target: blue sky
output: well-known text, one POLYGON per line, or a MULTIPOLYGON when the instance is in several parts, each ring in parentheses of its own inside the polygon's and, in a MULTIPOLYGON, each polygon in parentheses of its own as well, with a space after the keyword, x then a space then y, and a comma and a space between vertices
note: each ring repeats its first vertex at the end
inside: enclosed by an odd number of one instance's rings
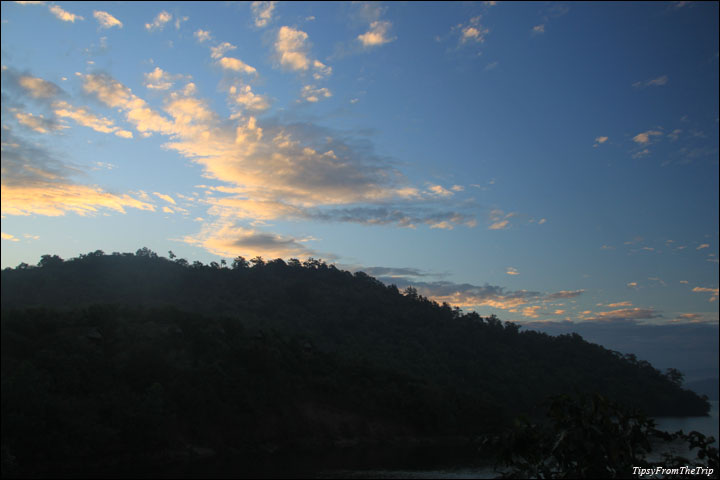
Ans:
POLYGON ((68 258, 94 250, 132 252, 143 246, 205 263, 235 257, 319 257, 347 269, 361 269, 399 287, 411 285, 430 298, 519 322, 587 322, 659 324, 703 323, 718 327, 718 4, 714 2, 568 3, 443 2, 439 3, 163 2, 2 2, 2 267, 35 262, 46 252, 68 258))

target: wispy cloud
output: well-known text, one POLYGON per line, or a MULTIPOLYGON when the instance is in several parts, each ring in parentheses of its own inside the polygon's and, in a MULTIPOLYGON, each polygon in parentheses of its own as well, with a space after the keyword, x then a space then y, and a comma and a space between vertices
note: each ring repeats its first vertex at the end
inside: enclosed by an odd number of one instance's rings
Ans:
POLYGON ((256 74, 257 70, 253 67, 236 58, 230 57, 223 57, 218 60, 218 64, 224 69, 249 74, 256 74))
POLYGON ((255 26, 261 28, 267 26, 272 19, 273 14, 277 1, 255 1, 250 4, 253 15, 255 26))
MULTIPOLYGON (((122 84, 105 75, 84 75, 84 89, 111 108, 121 109, 130 124, 143 134, 157 133, 171 138, 164 146, 202 165, 206 176, 224 182, 226 186, 214 188, 206 201, 211 215, 219 221, 243 220, 250 221, 283 218, 296 218, 376 224, 394 223, 400 226, 412 226, 421 222, 432 228, 451 228, 460 224, 472 226, 473 216, 437 207, 437 197, 426 195, 410 185, 401 173, 363 147, 354 145, 351 139, 339 137, 335 132, 309 123, 283 124, 268 120, 261 125, 254 117, 238 116, 231 122, 222 119, 191 92, 173 92, 167 97, 163 113, 154 110, 122 84)), ((251 90, 244 87, 229 90, 237 104, 245 100, 252 106, 251 90)))
POLYGON ((380 20, 371 22, 368 31, 363 34, 357 36, 358 41, 366 48, 370 48, 380 46, 384 44, 389 43, 396 39, 396 37, 391 37, 389 33, 392 26, 392 23, 388 21, 378 21, 380 20))
POLYGON ((584 316, 584 320, 591 321, 607 321, 630 320, 645 320, 657 318, 662 316, 653 308, 643 308, 635 307, 633 308, 626 308, 613 310, 605 312, 600 312, 591 314, 584 316))
POLYGON ((662 76, 652 79, 645 81, 639 81, 632 84, 633 88, 640 89, 652 86, 662 86, 666 85, 669 81, 669 77, 666 75, 662 75, 662 76))
POLYGON ((114 27, 123 28, 123 23, 112 15, 107 12, 103 11, 97 11, 97 10, 93 12, 94 18, 98 21, 101 27, 106 29, 114 27))
POLYGON ((82 107, 75 107, 64 101, 58 101, 53 103, 53 108, 55 115, 61 118, 69 118, 81 125, 102 133, 112 133, 123 138, 133 138, 132 132, 117 127, 111 119, 100 117, 93 114, 86 108, 82 107))
POLYGON ((545 33, 545 26, 544 24, 541 24, 534 26, 531 31, 533 35, 537 35, 545 33))
POLYGON ((482 16, 478 15, 470 19, 468 23, 455 25, 452 30, 459 38, 458 41, 459 45, 476 44, 480 44, 484 43, 486 35, 491 31, 480 23, 482 16))
POLYGON ((198 41, 198 42, 202 43, 211 40, 211 35, 210 31, 199 29, 198 29, 193 34, 198 41))
POLYGON ((265 258, 278 258, 301 257, 316 255, 311 249, 303 244, 311 239, 298 239, 288 236, 265 232, 234 225, 230 223, 220 223, 216 224, 206 224, 199 234, 185 237, 183 240, 187 243, 200 246, 218 256, 233 257, 240 255, 250 258, 257 256, 265 258))
POLYGON ((648 130, 648 131, 640 133, 634 136, 633 139, 634 142, 641 145, 645 145, 651 143, 651 137, 662 136, 662 132, 658 130, 648 130))
POLYGON ((713 302, 717 300, 718 298, 719 293, 719 289, 717 288, 698 287, 694 287, 692 290, 693 292, 706 293, 710 293, 711 295, 708 301, 713 302))
POLYGON ((302 88, 301 94, 302 98, 308 102, 314 103, 318 101, 323 98, 328 98, 332 96, 330 90, 324 87, 320 88, 316 87, 313 85, 307 85, 302 88))
POLYGON ((49 10, 59 19, 66 22, 70 22, 74 23, 77 20, 84 20, 83 17, 66 11, 57 5, 54 4, 49 6, 49 10))
POLYGON ((599 136, 595 138, 595 142, 593 145, 594 148, 599 146, 600 145, 601 145, 608 141, 609 137, 605 136, 599 136))
POLYGON ((44 148, 29 144, 21 138, 14 135, 7 126, 2 128, 2 158, 3 168, 1 196, 0 202, 2 215, 25 216, 33 215, 54 216, 62 216, 69 212, 81 215, 95 214, 102 209, 112 210, 119 213, 125 213, 126 207, 144 210, 154 210, 154 206, 127 194, 118 195, 107 192, 98 187, 79 184, 71 180, 71 176, 80 173, 78 169, 70 167, 58 160, 44 148))
POLYGON ((162 11, 157 14, 152 23, 146 23, 145 26, 146 30, 151 31, 159 30, 163 30, 166 24, 172 20, 172 15, 166 11, 162 11))

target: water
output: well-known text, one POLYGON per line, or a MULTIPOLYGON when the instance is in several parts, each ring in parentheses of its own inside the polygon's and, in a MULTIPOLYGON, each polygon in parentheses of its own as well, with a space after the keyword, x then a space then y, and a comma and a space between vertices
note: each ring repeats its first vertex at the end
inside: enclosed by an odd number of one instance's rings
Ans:
POLYGON ((709 401, 711 408, 709 417, 660 417, 655 419, 656 425, 658 429, 670 432, 681 430, 685 433, 695 430, 707 436, 713 436, 717 442, 719 438, 719 406, 720 402, 716 400, 709 401))
MULTIPOLYGON (((342 478, 363 479, 370 478, 393 479, 429 479, 433 478, 452 479, 465 479, 469 478, 486 479, 496 478, 501 474, 488 465, 478 464, 472 465, 462 464, 448 466, 434 467, 374 469, 360 470, 333 470, 319 473, 315 478, 342 478)), ((710 401, 711 408, 709 417, 660 417, 655 419, 656 427, 661 430, 672 432, 682 429, 685 434, 695 430, 707 436, 713 436, 716 440, 715 445, 718 445, 719 401, 710 401)), ((649 461, 661 461, 663 453, 669 452, 694 459, 695 455, 688 451, 685 444, 667 445, 657 449, 648 456, 649 461)))

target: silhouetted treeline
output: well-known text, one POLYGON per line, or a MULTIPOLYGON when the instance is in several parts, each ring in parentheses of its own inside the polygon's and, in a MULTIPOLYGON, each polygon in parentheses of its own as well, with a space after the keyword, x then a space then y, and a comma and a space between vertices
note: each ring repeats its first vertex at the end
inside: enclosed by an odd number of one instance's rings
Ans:
POLYGON ((402 293, 361 272, 353 274, 311 258, 304 262, 237 258, 228 265, 163 258, 144 248, 133 254, 104 254, 101 250, 66 261, 46 254, 35 268, 24 264, 2 272, 2 466, 25 475, 48 465, 74 472, 102 467, 121 458, 144 458, 153 463, 200 445, 231 453, 278 449, 321 448, 345 440, 380 441, 395 437, 469 435, 500 430, 516 414, 530 414, 547 396, 576 392, 599 393, 617 402, 656 415, 704 415, 710 407, 704 399, 680 387, 681 379, 675 370, 663 375, 648 363, 587 342, 577 335, 551 336, 532 331, 521 332, 518 325, 428 301, 411 288, 402 293))

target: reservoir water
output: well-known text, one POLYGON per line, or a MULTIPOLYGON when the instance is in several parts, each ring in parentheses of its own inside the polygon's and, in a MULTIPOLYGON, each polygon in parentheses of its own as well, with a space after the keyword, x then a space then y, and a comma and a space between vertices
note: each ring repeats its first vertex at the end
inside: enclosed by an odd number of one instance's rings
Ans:
MULTIPOLYGON (((490 479, 500 477, 500 472, 495 471, 491 465, 478 463, 473 465, 463 464, 430 466, 398 468, 335 470, 320 473, 316 478, 354 478, 358 479, 369 478, 398 479, 429 479, 433 478, 454 479, 474 478, 479 479, 490 479)), ((697 431, 707 436, 713 436, 716 441, 714 445, 718 446, 719 401, 710 401, 711 406, 710 417, 661 417, 655 419, 656 428, 670 432, 681 430, 685 433, 692 431, 697 431)), ((675 445, 652 453, 647 457, 651 461, 661 460, 661 454, 670 451, 678 455, 689 457, 687 449, 679 445, 675 445)))

